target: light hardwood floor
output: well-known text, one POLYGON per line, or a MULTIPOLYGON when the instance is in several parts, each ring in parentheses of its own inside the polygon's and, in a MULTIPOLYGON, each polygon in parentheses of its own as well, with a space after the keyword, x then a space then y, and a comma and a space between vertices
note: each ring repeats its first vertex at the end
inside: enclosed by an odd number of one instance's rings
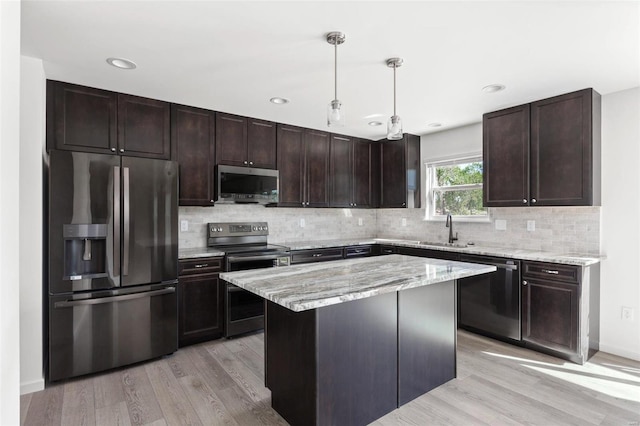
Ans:
MULTIPOLYGON (((458 335, 458 377, 375 422, 375 426, 423 425, 640 425, 640 363, 599 352, 584 367, 548 356, 461 331, 458 335)), ((281 425, 287 424, 270 406, 270 391, 263 386, 263 334, 255 334, 231 340, 220 340, 183 348, 171 356, 127 368, 51 385, 46 390, 21 396, 21 423, 27 425, 281 425)))

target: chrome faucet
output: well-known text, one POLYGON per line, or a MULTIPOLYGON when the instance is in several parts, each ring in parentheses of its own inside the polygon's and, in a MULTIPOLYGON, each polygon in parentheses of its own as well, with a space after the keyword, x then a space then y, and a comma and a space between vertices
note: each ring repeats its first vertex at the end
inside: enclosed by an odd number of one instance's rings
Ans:
POLYGON ((445 227, 449 228, 449 238, 448 240, 449 244, 453 244, 454 242, 458 240, 458 235, 457 231, 454 238, 453 233, 453 225, 452 216, 451 214, 447 214, 445 227))

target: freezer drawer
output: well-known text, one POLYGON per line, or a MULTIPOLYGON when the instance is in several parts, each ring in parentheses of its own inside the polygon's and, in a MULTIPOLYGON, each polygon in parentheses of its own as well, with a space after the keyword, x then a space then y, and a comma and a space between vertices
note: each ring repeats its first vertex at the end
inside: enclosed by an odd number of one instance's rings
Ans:
POLYGON ((177 307, 176 284, 166 285, 142 286, 124 290, 96 292, 85 294, 50 296, 49 303, 49 364, 48 379, 53 381, 96 372, 145 360, 171 353, 177 350, 177 307))

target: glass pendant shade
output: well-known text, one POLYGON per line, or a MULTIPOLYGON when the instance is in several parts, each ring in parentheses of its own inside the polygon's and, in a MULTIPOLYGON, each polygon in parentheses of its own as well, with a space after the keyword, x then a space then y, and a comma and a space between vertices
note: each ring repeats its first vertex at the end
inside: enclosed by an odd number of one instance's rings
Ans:
POLYGON ((340 101, 336 99, 328 103, 327 116, 327 125, 330 127, 343 127, 345 124, 345 112, 340 101))
POLYGON ((403 138, 402 120, 399 116, 395 115, 389 118, 387 126, 387 140, 398 140, 403 138))

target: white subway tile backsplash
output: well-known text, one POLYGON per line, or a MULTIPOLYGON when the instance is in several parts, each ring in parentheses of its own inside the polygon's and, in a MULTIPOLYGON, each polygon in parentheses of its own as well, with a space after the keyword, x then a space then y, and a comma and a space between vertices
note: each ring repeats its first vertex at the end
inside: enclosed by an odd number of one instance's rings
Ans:
MULTIPOLYGON (((269 242, 279 243, 315 240, 346 239, 375 237, 386 238, 400 238, 412 240, 447 241, 448 231, 443 222, 424 220, 424 209, 353 209, 267 208, 256 205, 217 205, 213 207, 179 207, 180 220, 189 220, 189 230, 178 234, 180 249, 206 246, 206 222, 267 221, 270 227, 269 242), (300 228, 300 219, 304 219, 305 228, 300 228), (406 218, 406 226, 402 226, 402 218, 406 218), (363 225, 358 225, 361 218, 363 225)), ((463 243, 472 242, 479 246, 488 246, 592 254, 600 254, 600 207, 538 207, 534 208, 490 208, 490 222, 466 222, 454 221, 454 232, 458 232, 459 241, 463 243), (507 220, 507 229, 499 231, 495 229, 495 220, 507 220), (536 220, 535 231, 527 231, 527 220, 536 220)))

